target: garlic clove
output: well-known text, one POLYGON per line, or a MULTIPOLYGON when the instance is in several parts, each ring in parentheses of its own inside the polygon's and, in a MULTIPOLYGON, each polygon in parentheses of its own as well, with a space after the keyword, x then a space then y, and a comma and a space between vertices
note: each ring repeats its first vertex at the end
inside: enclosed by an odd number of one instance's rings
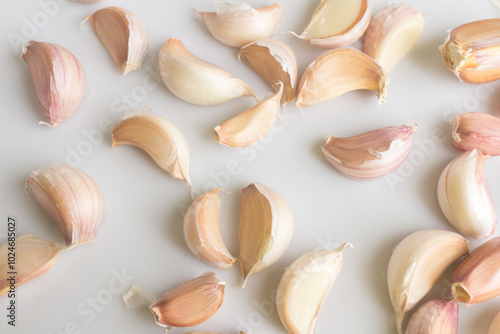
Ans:
POLYGON ((296 103, 297 107, 306 107, 333 99, 347 92, 359 89, 367 89, 376 91, 379 101, 379 105, 385 103, 388 79, 385 75, 381 67, 372 59, 359 51, 352 49, 336 49, 328 52, 318 57, 308 66, 303 75, 300 83, 296 103))
POLYGON ((57 126, 71 116, 79 106, 84 94, 86 82, 84 71, 80 63, 70 51, 56 44, 42 42, 30 41, 23 49, 22 58, 25 60, 30 72, 39 103, 45 115, 48 119, 49 123, 41 122, 39 123, 53 127, 57 126))
POLYGON ((113 143, 113 148, 122 145, 129 145, 138 147, 147 152, 159 166, 173 177, 186 182, 191 186, 191 181, 189 173, 189 152, 186 140, 180 129, 175 125, 166 119, 160 116, 152 114, 144 114, 127 118, 115 125, 112 131, 113 143))
POLYGON ((235 2, 217 3, 217 12, 200 12, 195 10, 203 20, 212 35, 218 40, 224 44, 238 48, 258 40, 269 37, 273 34, 284 20, 280 6, 277 2, 268 7, 255 9, 243 1, 233 1, 235 2))
POLYGON ((401 126, 393 126, 368 132, 357 136, 346 138, 337 138, 330 136, 322 150, 325 157, 337 170, 346 176, 360 180, 368 180, 377 178, 389 174, 400 166, 409 154, 417 128, 417 124, 411 127, 405 125, 401 126))
POLYGON ((411 319, 406 330, 405 334, 456 334, 458 327, 458 317, 459 305, 457 301, 453 299, 448 301, 436 299, 427 302, 420 307, 414 314, 411 319))
POLYGON ((148 49, 149 42, 146 28, 142 21, 133 13, 126 9, 119 7, 108 7, 99 10, 92 15, 86 18, 83 22, 90 21, 94 31, 101 42, 109 52, 115 62, 119 66, 122 76, 132 71, 140 69, 148 49))
POLYGON ((457 233, 441 230, 420 230, 408 236, 399 243, 394 250, 389 262, 387 277, 388 288, 391 301, 395 311, 396 323, 399 333, 402 333, 402 323, 405 313, 413 308, 432 287, 447 268, 455 261, 469 252, 467 240, 457 233))
POLYGON ((379 63, 386 72, 389 72, 396 64, 400 60, 404 57, 417 42, 423 31, 424 21, 422 14, 414 8, 405 4, 394 4, 382 10, 375 15, 367 29, 363 39, 363 52, 379 63))
POLYGON ((495 317, 492 322, 489 329, 488 334, 496 334, 500 333, 500 311, 495 317))
POLYGON ((0 297, 9 292, 11 285, 9 281, 11 271, 15 273, 15 286, 18 287, 27 282, 37 279, 51 269, 54 265, 60 253, 63 249, 56 244, 46 240, 34 237, 33 235, 26 235, 16 239, 15 243, 8 242, 0 247, 0 255, 3 260, 0 263, 0 297), (10 248, 14 247, 15 257, 14 263, 9 263, 8 260, 13 252, 10 248))
POLYGON ((242 190, 241 211, 239 233, 239 237, 240 249, 239 254, 240 268, 244 278, 243 287, 245 287, 247 279, 252 275, 257 273, 272 265, 283 255, 291 241, 293 230, 293 218, 289 207, 281 195, 274 190, 260 183, 252 183, 242 190))
POLYGON ((225 70, 217 66, 198 58, 187 50, 179 39, 173 37, 166 41, 162 46, 160 51, 159 64, 161 76, 166 86, 174 95, 190 103, 201 105, 213 105, 225 102, 241 96, 251 96, 256 98, 255 92, 244 82, 232 76, 225 70))
POLYGON ((221 203, 219 193, 220 189, 214 189, 196 198, 189 208, 185 216, 183 226, 185 240, 190 250, 199 258, 212 265, 222 269, 226 269, 230 268, 236 259, 230 254, 225 245, 222 238, 219 227, 220 205, 221 203))
POLYGON ((247 64, 251 67, 269 83, 276 91, 280 91, 280 82, 284 85, 283 104, 291 103, 294 99, 297 88, 298 72, 297 60, 293 51, 289 46, 282 41, 270 38, 266 38, 244 46, 238 54, 238 59, 244 58, 247 64))
POLYGON ((343 251, 346 246, 353 247, 350 243, 345 243, 335 250, 321 250, 308 253, 300 257, 289 266, 282 277, 277 289, 276 298, 276 303, 279 316, 288 333, 303 334, 314 333, 315 322, 319 311, 322 305, 332 288, 343 264, 343 251))
POLYGON ((39 203, 57 225, 63 236, 67 246, 76 246, 93 241, 94 237, 101 222, 103 213, 103 199, 102 194, 99 188, 92 178, 82 171, 76 168, 62 165, 53 165, 39 168, 32 172, 26 182, 26 190, 30 189, 39 203))
POLYGON ((494 156, 500 155, 500 119, 485 113, 466 113, 456 117, 452 132, 452 145, 456 148, 462 151, 472 151, 473 149, 477 149, 485 155, 494 156))
POLYGON ((495 206, 492 201, 487 184, 486 179, 484 166, 485 162, 488 157, 475 149, 472 151, 465 152, 456 158, 445 168, 440 177, 437 190, 439 204, 444 214, 449 222, 462 233, 476 239, 489 237, 495 232, 497 223, 495 206))

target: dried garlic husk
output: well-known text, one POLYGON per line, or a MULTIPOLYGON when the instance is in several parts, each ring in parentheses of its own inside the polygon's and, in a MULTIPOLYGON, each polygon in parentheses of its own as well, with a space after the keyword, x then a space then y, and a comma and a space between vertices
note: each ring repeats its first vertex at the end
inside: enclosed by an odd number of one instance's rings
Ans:
POLYGON ((452 133, 452 145, 456 148, 463 151, 472 151, 473 149, 477 149, 485 155, 494 156, 500 155, 500 119, 490 115, 482 113, 466 113, 456 117, 452 133))
POLYGON ((492 322, 489 329, 488 334, 496 334, 500 333, 500 311, 495 317, 492 322))

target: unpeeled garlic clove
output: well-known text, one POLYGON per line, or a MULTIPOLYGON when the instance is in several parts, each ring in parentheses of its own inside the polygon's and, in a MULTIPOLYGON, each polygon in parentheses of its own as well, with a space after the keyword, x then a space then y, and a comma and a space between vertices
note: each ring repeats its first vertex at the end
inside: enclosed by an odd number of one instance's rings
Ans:
POLYGON ((488 334, 496 334, 500 333, 500 311, 495 317, 492 322, 489 329, 488 334))
POLYGON ((102 220, 103 210, 103 199, 102 194, 99 188, 92 178, 82 171, 76 168, 62 165, 54 165, 39 168, 32 172, 26 182, 26 190, 30 189, 39 203, 42 207, 56 223, 64 238, 66 245, 71 246, 75 246, 92 241, 102 220))
POLYGON ((85 75, 82 66, 72 53, 63 47, 53 43, 30 41, 23 49, 22 58, 25 60, 30 72, 39 103, 45 115, 50 123, 40 122, 40 124, 44 124, 54 127, 60 124, 72 115, 78 107, 83 97, 86 83, 85 75))
POLYGON ((389 174, 400 166, 409 154, 417 128, 417 124, 411 127, 405 125, 401 126, 394 126, 372 131, 356 136, 348 138, 336 138, 331 135, 322 150, 325 157, 339 172, 349 177, 360 180, 365 180, 374 179, 389 174))
POLYGON ((363 39, 363 52, 379 63, 386 72, 389 72, 399 60, 403 58, 417 42, 423 30, 424 22, 422 14, 414 8, 405 4, 394 4, 382 10, 375 15, 367 29, 363 39))
POLYGON ((491 156, 495 156, 500 155, 500 119, 485 113, 466 113, 456 117, 452 132, 452 145, 456 148, 463 151, 472 151, 473 149, 477 149, 482 153, 491 156))
POLYGON ((456 334, 458 327, 458 317, 459 305, 457 301, 453 299, 448 301, 436 299, 427 302, 420 307, 413 315, 408 325, 405 334, 456 334))
POLYGON ((495 232, 497 223, 495 206, 492 201, 487 184, 486 179, 484 166, 485 162, 488 157, 475 149, 472 151, 465 152, 456 158, 445 168, 440 177, 437 189, 438 199, 441 209, 449 222, 462 233, 476 239, 489 237, 495 232))
POLYGON ((405 313, 413 308, 432 287, 447 268, 455 261, 469 252, 467 240, 457 233, 441 230, 420 230, 408 236, 399 243, 394 250, 389 262, 387 277, 389 295, 395 311, 396 324, 400 334, 402 331, 402 323, 405 313))
POLYGON ((148 49, 149 42, 147 32, 144 24, 135 14, 126 9, 119 7, 108 7, 99 10, 92 15, 86 18, 84 21, 90 20, 92 26, 94 31, 101 42, 109 52, 115 62, 119 66, 122 76, 132 71, 140 69, 148 49))
POLYGON ((384 103, 386 98, 388 78, 385 75, 381 67, 372 59, 359 51, 352 49, 336 49, 328 52, 318 57, 308 66, 303 75, 300 83, 296 103, 297 107, 306 107, 333 99, 347 92, 360 89, 367 89, 376 91, 379 101, 379 105, 384 103))
POLYGON ((288 333, 299 334, 305 334, 314 333, 314 329, 318 313, 323 303, 334 285, 335 281, 341 270, 343 263, 343 251, 346 246, 353 246, 347 242, 334 250, 321 250, 308 253, 300 257, 289 266, 282 277, 277 289, 276 298, 276 303, 279 316, 288 333))
POLYGON ((242 190, 241 209, 239 236, 240 249, 239 254, 240 268, 244 278, 243 287, 250 276, 259 272, 270 266, 274 263, 283 255, 291 241, 293 230, 293 218, 289 207, 281 195, 274 190, 260 183, 252 183, 242 190))

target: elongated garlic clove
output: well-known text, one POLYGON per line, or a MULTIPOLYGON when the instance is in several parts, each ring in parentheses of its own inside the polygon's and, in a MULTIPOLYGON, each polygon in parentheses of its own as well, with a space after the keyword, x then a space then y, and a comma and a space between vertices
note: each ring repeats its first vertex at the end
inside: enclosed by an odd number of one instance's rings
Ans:
POLYGON ((458 329, 458 317, 459 305, 457 301, 453 299, 448 301, 436 299, 427 302, 420 307, 413 315, 408 325, 405 334, 456 334, 458 329))
POLYGON ((492 322, 489 328, 488 334, 496 334, 500 333, 500 311, 495 317, 492 322))
POLYGON ((113 148, 122 145, 129 145, 138 147, 146 151, 161 168, 166 171, 173 177, 186 182, 191 186, 191 181, 189 173, 189 152, 187 142, 182 132, 177 126, 166 119, 160 116, 152 114, 144 114, 127 118, 115 125, 112 131, 113 143, 113 148))
POLYGON ((266 38, 244 46, 238 54, 238 59, 244 58, 247 64, 251 67, 269 83, 276 91, 280 91, 280 81, 284 86, 283 105, 289 103, 293 102, 297 88, 298 72, 297 60, 293 51, 289 46, 282 41, 270 38, 266 38))
POLYGON ((384 103, 386 98, 388 78, 385 75, 381 67, 372 59, 359 51, 352 49, 336 49, 328 52, 318 57, 308 66, 303 75, 300 84, 296 104, 299 107, 306 107, 333 99, 347 92, 360 89, 367 89, 376 91, 379 102, 379 105, 384 103))
POLYGON ((414 8, 405 4, 394 4, 382 10, 375 15, 367 29, 363 39, 363 52, 379 63, 386 72, 389 72, 395 65, 400 60, 405 56, 416 43, 423 31, 424 21, 422 14, 414 8))
POLYGON ((399 333, 402 333, 402 323, 405 313, 413 308, 432 287, 447 268, 455 261, 469 252, 467 240, 457 233, 441 230, 420 230, 408 236, 399 243, 394 250, 389 262, 387 277, 388 287, 390 298, 395 311, 396 323, 399 333))
POLYGON ((463 151, 472 151, 473 149, 477 149, 485 155, 494 156, 500 155, 500 119, 491 115, 482 113, 466 113, 456 117, 452 132, 452 145, 456 148, 463 151))
POLYGON ((102 194, 99 188, 92 178, 82 171, 76 168, 62 165, 54 165, 39 168, 32 172, 26 182, 26 190, 30 189, 41 206, 56 223, 64 238, 66 245, 71 246, 76 246, 93 241, 94 237, 101 222, 103 213, 103 199, 102 194))
POLYGON ((270 266, 274 263, 283 255, 291 241, 293 230, 293 218, 289 207, 281 195, 274 190, 260 183, 252 183, 242 190, 241 211, 239 233, 239 237, 240 249, 239 254, 240 268, 244 278, 243 287, 245 287, 247 280, 250 276, 259 272, 270 266))
POLYGON ((30 72, 32 80, 39 103, 45 115, 48 119, 49 123, 41 122, 39 123, 53 127, 57 126, 71 116, 80 104, 84 94, 86 82, 84 71, 80 63, 70 51, 56 44, 42 42, 30 41, 23 49, 22 58, 25 60, 30 72))
POLYGON ((34 237, 33 235, 26 235, 18 238, 14 243, 8 242, 0 247, 0 255, 3 260, 0 263, 0 297, 7 293, 11 288, 11 283, 18 287, 23 284, 36 279, 43 275, 53 267, 60 253, 63 249, 56 244, 46 240, 34 237), (15 276, 15 282, 11 282, 11 275, 15 276), (13 261, 10 260, 12 256, 16 256, 13 261), (11 251, 13 246, 16 251, 11 251), (14 272, 16 274, 8 274, 14 272))
POLYGON ((225 102, 241 96, 251 96, 256 98, 255 92, 246 84, 242 81, 234 77, 222 68, 205 61, 197 57, 188 51, 179 39, 172 37, 163 44, 160 51, 159 62, 160 73, 164 83, 171 92, 178 97, 190 103, 201 105, 213 105, 225 102))
POLYGON ((115 62, 119 66, 122 76, 132 71, 140 69, 148 49, 148 36, 146 28, 142 21, 133 13, 126 9, 119 7, 108 7, 99 10, 92 15, 86 18, 84 22, 88 20, 90 21, 94 31, 101 42, 109 52, 115 62))
POLYGON ((346 246, 353 246, 347 242, 334 250, 321 250, 308 253, 300 257, 289 266, 282 277, 277 289, 276 298, 276 304, 279 316, 288 333, 299 334, 305 334, 314 333, 314 329, 318 313, 323 303, 330 292, 341 270, 343 263, 343 251, 346 246))
POLYGON ((484 165, 488 157, 475 149, 472 151, 465 152, 456 158, 445 168, 440 177, 437 190, 439 204, 444 214, 449 222, 462 233, 476 239, 489 237, 495 232, 497 223, 496 214, 496 210, 490 195, 486 180, 484 165))
POLYGON ((411 127, 405 125, 401 126, 394 126, 372 131, 356 136, 348 138, 336 138, 331 135, 322 150, 325 157, 339 172, 349 177, 360 180, 368 180, 377 178, 389 174, 400 166, 409 154, 417 128, 417 124, 411 127))
POLYGON ((268 7, 255 9, 243 1, 235 1, 224 3, 217 3, 217 12, 200 12, 195 10, 200 16, 213 36, 221 42, 227 45, 235 47, 241 47, 254 41, 269 37, 273 34, 284 20, 280 6, 277 2, 268 7))

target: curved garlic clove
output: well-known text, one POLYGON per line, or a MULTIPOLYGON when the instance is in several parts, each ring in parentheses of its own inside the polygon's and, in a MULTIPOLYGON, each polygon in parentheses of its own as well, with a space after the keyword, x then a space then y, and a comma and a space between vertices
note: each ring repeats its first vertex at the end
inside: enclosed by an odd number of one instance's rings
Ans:
POLYGON ((178 97, 190 103, 201 105, 213 105, 225 102, 241 96, 251 96, 256 98, 255 92, 246 84, 242 81, 234 77, 222 68, 205 61, 197 57, 188 51, 179 39, 173 37, 166 41, 162 46, 160 51, 159 64, 160 72, 164 83, 171 92, 178 97))
POLYGON ((420 307, 413 315, 408 325, 405 334, 457 334, 458 324, 458 317, 459 305, 457 301, 453 299, 448 301, 436 299, 427 302, 420 307))
POLYGON ((484 154, 491 156, 495 156, 500 155, 500 119, 491 115, 482 113, 466 113, 456 117, 452 132, 452 145, 456 148, 463 151, 472 151, 473 149, 477 149, 484 154))
POLYGON ((219 227, 220 203, 221 203, 219 193, 220 189, 214 189, 196 198, 190 206, 185 216, 183 226, 185 240, 190 250, 199 258, 210 264, 222 269, 226 269, 232 266, 236 259, 230 254, 225 245, 222 238, 219 227))
POLYGON ((195 10, 200 16, 213 36, 221 42, 227 45, 235 47, 240 47, 260 39, 270 37, 277 29, 284 20, 280 6, 277 2, 268 7, 255 9, 243 1, 225 3, 217 3, 217 12, 200 12, 195 10))
POLYGON ((242 190, 241 211, 239 233, 239 237, 240 249, 239 254, 240 268, 244 278, 243 287, 250 276, 259 272, 270 266, 274 263, 283 255, 291 241, 293 230, 293 218, 289 207, 281 195, 274 190, 260 183, 252 183, 242 190))
POLYGON ((388 79, 385 75, 381 67, 372 59, 359 51, 352 49, 336 49, 328 52, 318 57, 308 66, 303 75, 300 84, 296 104, 299 107, 306 107, 333 99, 347 92, 360 89, 367 89, 376 91, 379 101, 379 105, 385 103, 388 79))
POLYGON ((25 60, 30 72, 39 103, 45 115, 48 119, 49 123, 41 122, 39 123, 54 127, 60 124, 72 115, 79 105, 83 97, 86 83, 85 75, 82 67, 80 63, 71 52, 59 45, 52 43, 30 41, 23 49, 22 58, 25 60))
POLYGON ((372 131, 356 136, 348 138, 337 138, 330 136, 322 150, 325 157, 337 170, 346 176, 360 180, 368 180, 377 178, 389 174, 400 166, 409 154, 414 139, 414 135, 417 129, 417 125, 411 127, 404 125, 402 126, 394 126, 372 131))
POLYGON ((90 20, 92 26, 94 31, 101 42, 109 52, 115 62, 119 66, 122 76, 132 71, 140 69, 148 49, 149 42, 146 28, 142 21, 134 14, 128 10, 120 7, 108 7, 99 10, 92 15, 86 18, 84 21, 90 20))
POLYGON ((42 207, 56 223, 64 238, 66 245, 71 246, 76 246, 92 241, 102 220, 103 210, 103 199, 102 194, 99 188, 92 178, 82 171, 76 168, 62 165, 51 165, 53 166, 42 167, 32 172, 26 182, 26 190, 30 189, 39 203, 42 207))
POLYGON ((386 72, 389 72, 395 65, 400 60, 404 57, 417 42, 423 30, 424 22, 422 14, 414 8, 405 4, 395 4, 384 9, 377 13, 372 20, 363 38, 363 52, 379 63, 386 72))
POLYGON ((298 70, 297 60, 293 51, 289 46, 282 41, 270 38, 260 40, 256 41, 241 48, 241 50, 238 54, 238 59, 244 58, 247 64, 251 67, 269 83, 276 91, 280 91, 280 82, 284 84, 283 105, 293 101, 297 90, 298 70))
POLYGON ((488 334, 496 334, 500 333, 500 311, 495 317, 492 322, 489 329, 488 334))
POLYGON ((321 250, 308 253, 300 257, 289 266, 282 277, 277 289, 276 298, 276 303, 279 316, 288 333, 301 334, 305 334, 314 333, 314 329, 318 313, 323 303, 330 292, 341 269, 343 264, 343 251, 346 246, 353 247, 350 243, 345 243, 335 250, 321 250))
POLYGON ((160 167, 166 171, 173 177, 186 182, 191 185, 191 181, 189 173, 189 152, 186 140, 180 129, 175 125, 166 119, 160 116, 152 114, 144 114, 127 118, 115 125, 112 131, 113 143, 113 148, 122 145, 130 145, 138 147, 147 152, 160 167))
POLYGON ((388 287, 390 298, 395 311, 396 323, 399 333, 402 333, 402 323, 405 313, 413 308, 432 287, 447 268, 455 261, 468 253, 468 245, 467 240, 457 233, 441 230, 420 230, 408 236, 399 243, 394 250, 389 262, 387 277, 388 287))
POLYGON ((476 239, 489 237, 495 232, 497 223, 495 206, 492 201, 486 181, 484 166, 485 162, 488 157, 475 149, 473 151, 465 152, 456 158, 445 168, 440 177, 437 190, 439 204, 444 214, 449 222, 462 233, 476 239))

